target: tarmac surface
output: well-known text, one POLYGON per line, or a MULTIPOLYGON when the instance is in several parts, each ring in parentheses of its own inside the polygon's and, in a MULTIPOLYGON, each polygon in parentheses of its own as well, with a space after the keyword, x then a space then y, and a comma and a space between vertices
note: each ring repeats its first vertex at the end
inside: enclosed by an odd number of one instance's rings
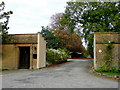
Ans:
POLYGON ((38 70, 23 70, 9 71, 5 71, 2 76, 2 88, 118 88, 118 82, 114 80, 109 79, 96 76, 95 77, 92 73, 91 75, 91 69, 87 67, 92 63, 92 60, 80 60, 82 61, 77 60, 76 61, 72 61, 56 66, 46 68, 38 70))

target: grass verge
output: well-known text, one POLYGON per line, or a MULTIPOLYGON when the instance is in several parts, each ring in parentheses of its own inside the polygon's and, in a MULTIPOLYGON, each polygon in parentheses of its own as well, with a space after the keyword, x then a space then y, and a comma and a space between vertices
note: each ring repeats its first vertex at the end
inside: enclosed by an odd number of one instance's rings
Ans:
POLYGON ((119 81, 120 81, 120 72, 106 72, 94 71, 93 69, 93 75, 102 77, 112 79, 119 81))
POLYGON ((9 69, 4 69, 0 68, 0 71, 5 71, 9 69))
POLYGON ((117 72, 97 72, 97 73, 109 75, 111 76, 120 75, 120 72, 116 73, 117 72))

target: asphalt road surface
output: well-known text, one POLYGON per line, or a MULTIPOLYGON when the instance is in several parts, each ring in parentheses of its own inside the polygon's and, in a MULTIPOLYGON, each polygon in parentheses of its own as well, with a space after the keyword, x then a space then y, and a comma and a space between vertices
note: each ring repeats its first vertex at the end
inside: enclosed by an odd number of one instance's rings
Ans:
POLYGON ((49 68, 48 68, 37 70, 31 71, 33 70, 24 70, 8 71, 3 73, 2 78, 2 88, 118 88, 118 82, 114 80, 109 79, 96 76, 92 75, 89 68, 87 66, 93 61, 72 61, 74 62, 69 62, 61 65, 49 68))

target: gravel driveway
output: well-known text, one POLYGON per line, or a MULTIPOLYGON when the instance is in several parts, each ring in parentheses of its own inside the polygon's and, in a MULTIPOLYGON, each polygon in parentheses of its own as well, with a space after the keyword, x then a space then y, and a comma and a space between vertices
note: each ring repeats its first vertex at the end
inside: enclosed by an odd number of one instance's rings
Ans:
POLYGON ((55 67, 42 69, 38 70, 33 70, 35 71, 29 70, 20 70, 7 72, 3 73, 2 78, 2 87, 5 88, 118 88, 118 82, 114 80, 103 78, 98 77, 91 74, 90 75, 90 70, 85 66, 90 65, 88 64, 92 62, 90 61, 72 61, 74 62, 69 62, 65 64, 60 65, 55 67))

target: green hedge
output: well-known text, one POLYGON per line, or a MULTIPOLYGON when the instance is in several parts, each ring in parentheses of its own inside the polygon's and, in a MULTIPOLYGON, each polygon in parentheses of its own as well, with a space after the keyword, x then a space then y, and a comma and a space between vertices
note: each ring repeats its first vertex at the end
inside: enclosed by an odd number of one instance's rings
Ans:
POLYGON ((54 49, 47 49, 47 53, 46 54, 47 58, 47 62, 49 65, 52 64, 56 64, 67 60, 69 56, 69 52, 65 49, 56 49, 58 50, 54 49))

